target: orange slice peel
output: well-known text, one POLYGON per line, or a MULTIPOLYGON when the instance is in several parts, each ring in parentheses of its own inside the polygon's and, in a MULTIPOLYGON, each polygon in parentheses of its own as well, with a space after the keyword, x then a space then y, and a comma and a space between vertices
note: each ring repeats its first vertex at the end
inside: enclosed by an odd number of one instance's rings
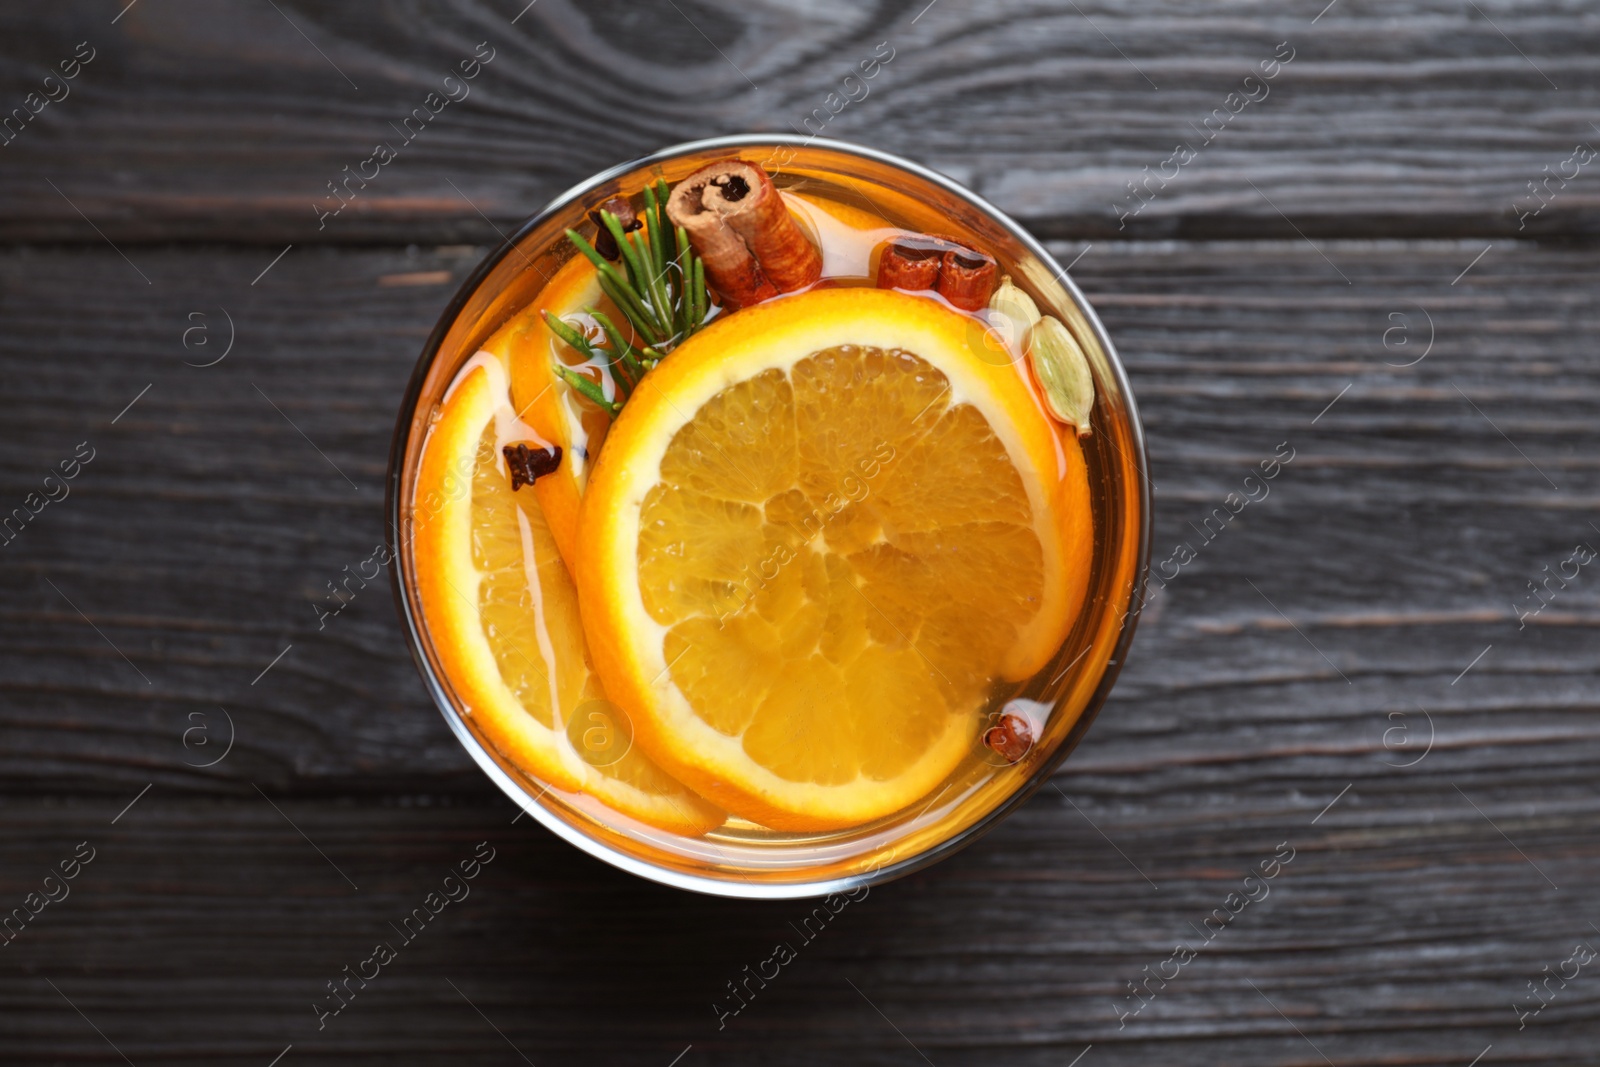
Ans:
POLYGON ((685 342, 646 377, 608 432, 607 446, 590 473, 579 517, 575 570, 589 645, 606 691, 630 714, 639 743, 660 765, 721 807, 778 830, 821 831, 856 826, 895 813, 928 795, 972 752, 980 731, 979 712, 997 685, 1027 678, 1048 663, 1080 609, 1087 578, 1088 500, 1081 455, 1045 415, 1021 367, 994 364, 968 318, 934 301, 886 290, 823 289, 771 301, 716 322, 685 342))
POLYGON ((725 821, 724 813, 671 778, 630 743, 633 731, 625 712, 608 702, 585 649, 576 589, 557 549, 552 529, 527 489, 514 493, 499 449, 533 432, 512 411, 507 372, 497 356, 480 352, 451 386, 424 446, 417 479, 413 531, 418 593, 433 647, 447 681, 471 725, 512 764, 556 790, 585 795, 650 827, 699 836, 725 821))

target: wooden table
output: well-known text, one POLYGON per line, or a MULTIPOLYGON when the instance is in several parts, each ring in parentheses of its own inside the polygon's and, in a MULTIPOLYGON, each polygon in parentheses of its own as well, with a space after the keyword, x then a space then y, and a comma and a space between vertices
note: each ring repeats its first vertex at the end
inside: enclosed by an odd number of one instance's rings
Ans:
POLYGON ((306 0, 76 0, 0 11, 0 110, 58 96, 0 134, 1 511, 57 495, 0 548, 0 909, 62 891, 0 949, 0 1062, 36 1064, 1050 1064, 1566 1064, 1596 1061, 1600 976, 1573 946, 1600 944, 1598 567, 1529 592, 1600 533, 1596 279, 1600 266, 1600 17, 1574 0, 1293 0, 1287 3, 754 0, 489 0, 338 6, 306 0), (387 589, 374 585, 321 627, 315 606, 382 539, 382 478, 399 396, 425 336, 458 280, 521 218, 585 175, 667 143, 729 132, 823 126, 824 133, 905 154, 965 181, 1047 239, 1100 310, 1130 372, 1150 439, 1157 561, 1186 541, 1197 553, 1147 611, 1122 680, 1086 742, 1048 790, 970 851, 855 903, 724 1028, 711 1005, 809 909, 690 896, 617 873, 531 825, 473 767, 421 690, 387 589), (311 1004, 482 840, 496 858, 396 962, 321 1030, 311 1004), (334 218, 326 186, 365 159, 483 41, 479 75, 334 218), (1295 454, 1270 491, 1208 542, 1203 520, 1280 446, 1295 454), (835 115, 842 78, 881 45, 893 58, 835 115), (1275 879, 1245 882, 1278 853, 1275 879))

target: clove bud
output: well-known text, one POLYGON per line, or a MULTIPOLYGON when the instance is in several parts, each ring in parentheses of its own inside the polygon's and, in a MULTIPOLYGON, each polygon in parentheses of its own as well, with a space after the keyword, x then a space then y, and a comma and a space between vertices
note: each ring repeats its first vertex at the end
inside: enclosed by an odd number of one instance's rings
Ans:
POLYGON ((516 491, 525 485, 532 485, 537 479, 558 469, 562 455, 561 446, 532 444, 528 442, 520 442, 504 446, 502 450, 510 475, 512 490, 516 491))
POLYGON ((601 212, 606 211, 616 216, 624 233, 633 232, 643 227, 643 222, 635 214, 629 201, 622 197, 613 197, 601 204, 599 208, 588 212, 589 219, 595 224, 597 231, 594 246, 595 250, 606 259, 614 262, 619 259, 621 252, 614 237, 602 220, 601 212))

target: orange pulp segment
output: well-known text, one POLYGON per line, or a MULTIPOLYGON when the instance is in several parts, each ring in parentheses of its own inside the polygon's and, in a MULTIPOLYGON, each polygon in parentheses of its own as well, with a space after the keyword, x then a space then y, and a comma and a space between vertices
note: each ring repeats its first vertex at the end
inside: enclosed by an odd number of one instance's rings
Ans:
POLYGON ((660 764, 704 795, 736 813, 779 830, 825 830, 853 826, 894 813, 924 797, 952 772, 978 741, 980 709, 998 681, 1026 678, 1051 659, 1080 607, 1089 552, 1064 509, 1088 509, 1085 497, 1062 489, 1070 466, 1062 441, 1018 368, 986 360, 975 321, 928 299, 890 291, 855 288, 814 290, 741 311, 689 339, 646 378, 610 429, 607 446, 591 473, 580 516, 577 576, 589 644, 607 691, 630 712, 641 743, 660 764))
POLYGON ((518 417, 535 431, 542 443, 560 446, 563 454, 558 469, 534 482, 533 491, 563 558, 570 562, 574 553, 580 501, 594 457, 598 452, 610 420, 606 413, 586 402, 555 376, 553 361, 577 355, 549 329, 541 312, 546 311, 559 318, 580 314, 588 306, 602 305, 602 295, 592 267, 581 257, 574 257, 557 270, 532 305, 515 315, 482 345, 482 350, 496 355, 509 370, 511 400, 518 417))
POLYGON ((512 491, 499 447, 521 429, 510 409, 505 370, 495 357, 481 354, 454 384, 425 445, 415 489, 414 551, 419 597, 443 672, 479 731, 512 763, 555 788, 583 793, 650 826, 698 836, 723 822, 724 814, 671 778, 631 743, 632 728, 624 713, 608 702, 591 669, 580 621, 576 590, 540 508, 525 492, 512 491))

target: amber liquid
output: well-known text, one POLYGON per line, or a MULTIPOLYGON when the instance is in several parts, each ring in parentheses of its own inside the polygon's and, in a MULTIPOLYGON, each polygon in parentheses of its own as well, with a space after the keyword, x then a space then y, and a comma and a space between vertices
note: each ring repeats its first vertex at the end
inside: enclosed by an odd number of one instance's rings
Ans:
MULTIPOLYGON (((1092 327, 1045 262, 1029 255, 1014 255, 989 233, 970 230, 965 221, 887 183, 853 179, 827 170, 789 166, 773 175, 791 209, 823 252, 823 286, 871 286, 877 254, 887 239, 906 233, 940 232, 996 254, 1002 270, 1032 295, 1041 311, 1065 322, 1096 365, 1099 390, 1091 435, 1078 442, 1070 427, 1058 428, 1082 454, 1077 493, 1093 526, 1092 551, 1068 564, 1088 571, 1087 593, 1064 640, 1045 668, 1020 683, 996 683, 983 706, 972 715, 972 751, 938 787, 898 814, 846 830, 810 834, 781 832, 735 817, 702 837, 691 838, 640 825, 590 798, 551 790, 523 774, 539 803, 589 838, 658 866, 753 885, 868 876, 916 857, 973 827, 1036 779, 1081 734, 1083 712, 1104 696, 1100 689, 1127 619, 1134 585, 1142 502, 1137 469, 1128 458, 1140 451, 1125 412, 1104 393, 1117 384, 1101 376, 1107 361, 1092 327), (1034 746, 1015 764, 981 743, 985 732, 1005 712, 1024 717, 1032 727, 1034 746)), ((1009 366, 1035 389, 1025 357, 1005 331, 980 312, 972 320, 995 364, 1009 366)), ((606 419, 590 415, 591 443, 596 448, 606 419)), ((492 306, 500 321, 519 309, 502 301, 492 306)), ((544 250, 544 263, 567 254, 554 242, 544 250)), ((644 174, 622 184, 625 193, 656 177, 644 174)), ((1037 417, 1051 419, 1041 400, 1037 417)), ((1067 477, 1065 466, 1051 476, 1067 477)))

